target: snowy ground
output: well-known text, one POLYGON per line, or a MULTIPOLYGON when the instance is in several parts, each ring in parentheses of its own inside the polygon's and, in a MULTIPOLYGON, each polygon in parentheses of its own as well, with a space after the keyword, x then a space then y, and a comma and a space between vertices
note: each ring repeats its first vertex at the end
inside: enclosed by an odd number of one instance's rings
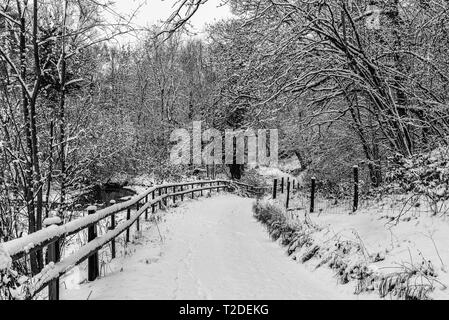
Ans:
POLYGON ((209 299, 357 299, 346 286, 338 286, 330 271, 320 270, 313 272, 286 256, 284 249, 270 240, 262 225, 253 218, 252 205, 254 200, 240 198, 234 195, 224 194, 211 198, 184 202, 180 207, 171 209, 162 215, 162 221, 158 224, 160 232, 154 223, 145 223, 145 230, 139 239, 127 249, 128 255, 113 261, 106 267, 106 276, 94 282, 80 285, 73 285, 74 272, 63 280, 66 284, 73 283, 62 294, 62 299, 190 299, 198 300, 209 299))

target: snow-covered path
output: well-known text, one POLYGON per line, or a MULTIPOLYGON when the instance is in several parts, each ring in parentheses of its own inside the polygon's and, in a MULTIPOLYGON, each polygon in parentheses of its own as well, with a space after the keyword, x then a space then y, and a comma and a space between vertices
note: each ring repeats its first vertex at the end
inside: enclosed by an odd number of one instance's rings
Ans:
POLYGON ((155 224, 145 223, 147 228, 140 239, 136 240, 129 255, 112 262, 110 268, 106 268, 106 276, 92 283, 81 285, 79 289, 65 290, 62 294, 62 299, 133 299, 292 299, 346 299, 355 297, 342 292, 330 277, 326 280, 290 259, 279 245, 271 241, 263 227, 252 216, 253 199, 244 199, 233 195, 223 194, 211 198, 185 202, 180 207, 172 209, 164 215, 165 221, 158 225, 164 240, 162 244, 155 224))

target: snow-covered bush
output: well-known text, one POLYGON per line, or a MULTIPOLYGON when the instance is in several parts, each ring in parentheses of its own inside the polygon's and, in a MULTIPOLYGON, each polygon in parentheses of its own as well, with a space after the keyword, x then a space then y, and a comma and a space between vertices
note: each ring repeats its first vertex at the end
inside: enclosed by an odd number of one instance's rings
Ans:
POLYGON ((20 277, 18 273, 12 270, 12 262, 11 258, 7 252, 0 243, 0 300, 9 300, 22 299, 26 296, 23 293, 24 291, 22 287, 23 281, 23 277, 20 277))
POLYGON ((433 201, 441 201, 449 199, 449 147, 441 147, 431 152, 420 154, 405 158, 397 155, 392 161, 395 164, 390 166, 386 174, 386 184, 384 188, 387 192, 412 193, 426 196, 433 201))
POLYGON ((281 224, 286 222, 286 219, 283 213, 283 209, 277 204, 274 201, 267 200, 263 201, 257 201, 253 206, 254 217, 255 216, 257 220, 266 225, 270 222, 276 221, 281 224))
POLYGON ((253 186, 262 187, 266 187, 267 183, 265 177, 259 173, 260 172, 256 169, 251 169, 245 171, 243 176, 241 180, 242 183, 245 183, 253 186))

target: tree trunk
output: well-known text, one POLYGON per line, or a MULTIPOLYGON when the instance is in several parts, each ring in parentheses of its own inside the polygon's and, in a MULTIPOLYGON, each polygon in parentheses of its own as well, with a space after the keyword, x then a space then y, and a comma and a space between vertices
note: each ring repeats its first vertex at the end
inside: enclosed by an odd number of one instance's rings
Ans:
POLYGON ((66 80, 66 61, 64 56, 65 54, 64 49, 62 53, 61 69, 61 73, 60 86, 61 90, 60 94, 59 113, 59 129, 60 133, 59 140, 60 148, 59 152, 61 176, 60 185, 60 202, 58 210, 58 214, 60 218, 63 218, 63 214, 65 206, 66 196, 66 160, 65 155, 66 145, 65 122, 65 104, 66 90, 65 86, 66 80))
MULTIPOLYGON (((35 193, 37 189, 36 198, 36 231, 42 230, 43 196, 43 188, 38 152, 38 144, 36 118, 37 118, 36 108, 38 93, 40 89, 41 78, 41 72, 39 58, 38 40, 37 36, 38 26, 38 0, 33 0, 33 49, 35 68, 35 84, 30 103, 31 138, 32 140, 32 159, 34 168, 33 187, 35 193)), ((39 271, 43 268, 43 257, 42 250, 36 250, 37 255, 39 271)))
MULTIPOLYGON (((24 197, 26 202, 28 217, 28 233, 30 234, 36 232, 36 223, 34 202, 33 179, 33 171, 32 158, 27 156, 26 159, 26 180, 24 184, 24 197)), ((26 47, 26 20, 19 1, 17 3, 17 7, 20 18, 19 54, 20 56, 20 68, 21 78, 25 81, 27 76, 26 47)), ((24 127, 27 150, 28 155, 31 155, 32 151, 32 146, 31 127, 29 107, 29 97, 26 87, 22 87, 22 110, 24 121, 24 127)), ((37 256, 35 252, 30 254, 30 265, 32 274, 36 274, 39 272, 39 268, 37 256)))

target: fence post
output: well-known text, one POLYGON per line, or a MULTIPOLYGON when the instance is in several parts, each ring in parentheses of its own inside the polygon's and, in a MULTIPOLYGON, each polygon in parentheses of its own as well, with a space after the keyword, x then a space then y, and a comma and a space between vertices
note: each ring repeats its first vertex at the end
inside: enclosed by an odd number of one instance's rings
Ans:
MULTIPOLYGON (((194 187, 195 189, 193 182, 191 186, 192 190, 194 190, 194 187)), ((194 199, 194 191, 192 191, 192 199, 194 199)))
POLYGON ((290 195, 290 190, 291 184, 289 180, 287 183, 287 192, 286 205, 286 209, 290 208, 289 207, 290 195))
MULTIPOLYGON (((203 188, 204 184, 202 182, 200 185, 200 188, 203 188)), ((201 190, 201 196, 203 196, 203 190, 201 190)))
MULTIPOLYGON (((116 257, 116 245, 115 238, 111 240, 111 253, 112 259, 115 259, 116 257)), ((111 224, 109 228, 109 230, 114 230, 115 228, 115 214, 112 214, 111 217, 111 224)), ((111 200, 110 203, 112 205, 113 205, 117 202, 115 200, 111 200)))
POLYGON ((284 177, 282 177, 281 182, 281 193, 284 194, 284 181, 285 183, 284 177))
MULTIPOLYGON (((177 196, 173 195, 173 204, 177 203, 176 202, 176 197, 177 196)), ((177 193, 176 192, 176 188, 174 185, 173 190, 173 194, 177 193)))
POLYGON ((278 180, 276 179, 274 179, 273 186, 273 199, 275 200, 277 197, 277 186, 278 180))
MULTIPOLYGON (((145 219, 147 222, 148 218, 148 207, 145 211, 145 219)), ((148 194, 145 198, 145 204, 148 204, 148 194)))
MULTIPOLYGON (((181 200, 183 203, 184 199, 184 194, 182 194, 181 196, 181 200)), ((184 190, 184 188, 181 184, 180 189, 181 187, 181 192, 185 191, 184 190)))
POLYGON ((359 168, 357 165, 353 167, 354 183, 354 191, 353 208, 353 212, 356 212, 358 208, 359 196, 359 168))
MULTIPOLYGON (((93 281, 98 277, 99 273, 98 252, 93 253, 88 259, 88 281, 93 281)), ((97 236, 96 224, 94 224, 88 228, 88 242, 94 241, 97 236)), ((87 208, 88 214, 89 215, 95 214, 97 210, 97 207, 93 206, 91 206, 87 208)))
MULTIPOLYGON (((158 195, 160 198, 162 194, 162 190, 160 187, 158 190, 158 195)), ((162 200, 160 200, 159 203, 159 209, 162 209, 162 200)))
MULTIPOLYGON (((47 255, 48 263, 52 262, 55 263, 59 262, 60 258, 60 244, 59 240, 54 241, 56 242, 51 243, 48 247, 48 251, 47 255)), ((48 299, 53 301, 54 300, 59 300, 59 277, 51 281, 48 286, 48 299)), ((62 223, 61 219, 58 217, 50 219, 45 219, 43 222, 44 226, 47 227, 54 225, 61 225, 62 223)))
MULTIPOLYGON (((153 202, 152 207, 152 214, 156 213, 155 212, 155 205, 153 202)), ((152 194, 152 199, 154 202, 155 196, 155 191, 153 191, 152 194)))
MULTIPOLYGON (((126 231, 126 243, 129 243, 130 239, 130 229, 129 227, 126 231)), ((131 216, 131 210, 129 207, 127 210, 127 220, 130 220, 131 216)))
MULTIPOLYGON (((137 231, 140 231, 140 216, 138 216, 136 222, 136 227, 137 231)), ((140 202, 139 200, 136 204, 136 211, 138 212, 140 209, 140 202)))
POLYGON ((316 182, 316 178, 314 177, 312 177, 311 182, 311 191, 310 208, 310 213, 313 213, 315 208, 315 196, 316 182))

